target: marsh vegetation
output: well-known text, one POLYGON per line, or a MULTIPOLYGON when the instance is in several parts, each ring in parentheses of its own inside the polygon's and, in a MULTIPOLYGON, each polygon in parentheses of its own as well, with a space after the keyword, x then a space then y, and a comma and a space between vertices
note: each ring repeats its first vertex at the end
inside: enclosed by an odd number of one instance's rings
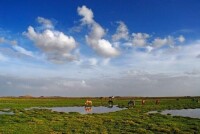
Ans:
MULTIPOLYGON (((21 133, 19 134, 28 133, 72 133, 137 133, 146 134, 157 133, 180 133, 185 134, 196 133, 200 133, 200 119, 195 118, 183 117, 179 116, 163 115, 159 113, 163 110, 176 109, 191 109, 200 108, 200 103, 191 99, 193 98, 161 98, 159 106, 155 104, 155 98, 145 98, 145 103, 146 104, 142 105, 141 98, 135 98, 135 106, 130 108, 125 109, 120 111, 105 113, 98 114, 98 113, 85 114, 81 114, 77 112, 64 112, 62 111, 58 112, 54 110, 48 109, 42 109, 42 107, 61 107, 84 106, 86 98, 63 98, 57 97, 59 98, 0 98, 0 106, 1 112, 12 112, 15 114, 0 114, 0 133, 21 133), (40 109, 32 109, 26 110, 26 108, 30 108, 33 107, 40 107, 40 109), (158 111, 158 113, 154 113, 148 114, 149 111, 158 111)), ((125 108, 130 100, 130 98, 124 97, 118 97, 113 100, 114 105, 125 108)), ((93 101, 93 106, 108 106, 108 98, 89 98, 93 101)))

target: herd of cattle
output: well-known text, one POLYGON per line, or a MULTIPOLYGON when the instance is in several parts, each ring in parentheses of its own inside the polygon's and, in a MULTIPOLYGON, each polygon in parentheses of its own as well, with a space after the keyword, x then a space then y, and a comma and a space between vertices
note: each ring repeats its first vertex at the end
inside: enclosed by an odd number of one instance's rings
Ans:
MULTIPOLYGON (((128 107, 135 106, 136 104, 134 99, 130 100, 128 103, 128 107)), ((86 99, 85 106, 92 106, 92 101, 91 100, 87 100, 86 99)), ((109 107, 110 106, 113 106, 114 102, 113 104, 113 101, 111 97, 108 102, 109 107)), ((160 100, 158 99, 156 99, 155 102, 156 105, 159 105, 160 104, 160 100)), ((145 105, 145 102, 147 102, 143 99, 142 98, 141 104, 144 105, 145 105)))
MULTIPOLYGON (((132 99, 128 102, 128 107, 132 107, 136 105, 135 101, 136 100, 132 99)), ((113 100, 114 97, 109 97, 108 106, 111 106, 112 107, 114 103, 113 100)), ((92 105, 92 101, 90 100, 86 100, 85 105, 87 107, 93 106, 92 105)), ((159 105, 160 103, 160 99, 156 99, 155 102, 156 105, 159 105)), ((146 100, 144 99, 142 99, 141 102, 142 105, 145 105, 146 100)), ((200 99, 192 99, 192 100, 198 102, 196 103, 200 103, 200 99)))

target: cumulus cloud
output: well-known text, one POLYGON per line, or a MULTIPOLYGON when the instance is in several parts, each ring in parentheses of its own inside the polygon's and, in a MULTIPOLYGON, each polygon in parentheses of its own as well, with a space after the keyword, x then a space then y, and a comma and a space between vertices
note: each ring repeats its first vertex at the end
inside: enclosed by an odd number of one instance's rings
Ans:
POLYGON ((94 17, 92 10, 88 8, 84 5, 82 7, 78 7, 78 9, 77 10, 79 15, 83 17, 81 20, 83 22, 81 23, 88 24, 94 23, 93 17, 94 17))
POLYGON ((108 41, 104 39, 95 40, 95 39, 90 36, 88 36, 87 35, 86 40, 88 43, 88 44, 92 45, 92 48, 99 54, 105 57, 114 57, 118 55, 119 55, 119 53, 113 46, 112 48, 112 44, 108 41))
MULTIPOLYGON (((13 61, 8 64, 3 62, 1 62, 0 71, 0 89, 6 89, 3 94, 12 93, 16 90, 18 94, 23 93, 27 94, 27 91, 36 95, 65 95, 74 96, 105 95, 130 95, 150 95, 154 96, 161 95, 171 95, 171 91, 176 91, 176 95, 191 95, 199 93, 199 83, 200 77, 199 73, 200 63, 199 61, 200 57, 200 42, 196 42, 192 44, 176 45, 176 44, 185 42, 185 38, 183 35, 177 36, 153 37, 152 35, 145 33, 133 33, 131 37, 129 35, 129 31, 124 22, 120 21, 116 31, 114 35, 112 35, 112 41, 105 39, 106 31, 101 25, 94 20, 94 15, 91 9, 87 8, 85 5, 77 9, 78 14, 83 17, 81 19, 82 24, 78 27, 78 31, 85 26, 89 29, 89 33, 85 37, 87 44, 98 54, 105 58, 101 58, 97 56, 94 58, 84 56, 79 53, 79 49, 75 50, 77 43, 73 37, 55 29, 53 23, 48 19, 42 17, 38 17, 37 20, 41 27, 35 27, 29 26, 27 31, 25 34, 46 56, 50 60, 56 62, 61 62, 70 61, 76 59, 76 55, 80 55, 81 59, 66 65, 58 66, 55 65, 53 69, 49 68, 49 64, 36 64, 30 62, 13 61), (123 55, 117 59, 111 60, 110 59, 120 54, 119 49, 123 51, 123 55), (186 76, 174 76, 176 73, 189 72, 191 73, 186 73, 186 76), (9 77, 10 74, 15 74, 16 76, 29 77, 27 78, 9 77), (133 71, 128 71, 128 75, 124 72, 131 69, 135 70, 133 71), (191 72, 194 68, 198 72, 191 72), (124 46, 128 49, 123 50, 124 46), (143 71, 134 71, 142 69, 143 71), (1 76, 1 74, 6 74, 5 76, 1 76), (193 75, 191 79, 189 75, 193 75), (163 90, 159 88, 163 86, 163 90), (37 77, 43 77, 40 79, 37 77), (133 47, 133 49, 128 48, 133 47), (168 75, 163 75, 164 73, 168 75)), ((30 56, 34 56, 34 53, 25 49, 16 41, 0 37, 0 43, 9 44, 9 48, 14 52, 20 52, 12 56, 15 57, 21 57, 17 54, 22 54, 30 56)), ((5 48, 0 48, 0 61, 6 61, 5 48)))
POLYGON ((129 32, 127 27, 124 22, 120 21, 116 23, 120 24, 119 25, 117 28, 116 32, 112 37, 113 41, 117 41, 122 39, 127 40, 129 39, 129 32))
MULTIPOLYGON (((35 45, 45 53, 48 59, 55 62, 59 62, 70 61, 76 59, 76 57, 71 54, 72 50, 74 50, 77 44, 75 40, 72 36, 68 36, 66 35, 62 32, 55 30, 49 29, 47 28, 42 31, 35 31, 35 30, 32 26, 28 26, 28 31, 24 33, 29 39, 33 41, 35 45)), ((43 18, 40 18, 41 23, 49 24, 50 22, 47 20, 43 18)))
POLYGON ((156 48, 160 48, 164 46, 175 47, 175 45, 179 43, 183 43, 185 40, 184 36, 180 35, 181 36, 174 38, 176 37, 170 36, 170 35, 164 38, 159 38, 161 37, 152 38, 154 37, 146 33, 134 33, 133 32, 132 37, 131 41, 133 42, 127 41, 129 42, 123 43, 127 45, 125 46, 131 46, 132 43, 132 46, 139 47, 144 47, 148 50, 146 51, 149 52, 152 50, 156 48))
POLYGON ((155 38, 152 43, 153 46, 157 48, 159 48, 165 45, 173 46, 175 43, 174 38, 171 36, 169 36, 162 39, 160 38, 155 38))
POLYGON ((94 17, 93 14, 92 10, 87 8, 86 6, 81 6, 83 7, 78 7, 78 9, 77 10, 79 15, 83 17, 81 20, 82 22, 82 24, 87 25, 89 27, 90 31, 89 35, 86 35, 86 40, 87 44, 93 48, 98 54, 104 57, 114 57, 119 55, 119 51, 115 48, 113 46, 108 40, 103 39, 104 34, 105 36, 105 30, 92 18, 94 17))
POLYGON ((181 35, 176 39, 180 42, 183 43, 185 40, 184 36, 182 35, 181 35))
POLYGON ((133 46, 137 46, 142 47, 146 45, 147 45, 147 39, 151 36, 149 34, 145 33, 133 33, 132 36, 133 36, 132 43, 133 46))
POLYGON ((168 36, 164 38, 156 37, 158 38, 150 38, 153 37, 149 34, 145 33, 133 33, 131 37, 129 37, 129 31, 127 27, 124 22, 120 21, 118 23, 119 25, 114 35, 112 35, 112 43, 108 40, 102 38, 106 35, 106 33, 102 26, 95 21, 94 19, 94 15, 91 9, 90 9, 85 6, 81 6, 83 7, 78 7, 77 11, 79 15, 83 17, 81 20, 82 24, 83 25, 87 25, 90 31, 90 32, 86 37, 86 41, 89 46, 93 48, 93 50, 99 54, 100 55, 106 58, 114 57, 118 55, 119 55, 119 49, 121 49, 121 44, 120 40, 124 40, 126 42, 123 42, 123 46, 128 47, 134 46, 135 47, 141 47, 146 48, 147 52, 151 52, 153 50, 157 48, 160 48, 164 46, 174 47, 177 42, 181 43, 185 41, 185 39, 181 34, 179 37, 175 38, 172 36, 168 36))
POLYGON ((148 46, 146 47, 147 51, 147 52, 151 52, 154 48, 152 46, 148 46))
POLYGON ((136 49, 129 51, 131 53, 128 53, 122 56, 122 58, 117 65, 122 65, 126 64, 127 66, 132 67, 135 69, 139 69, 146 70, 150 72, 167 73, 173 73, 190 71, 194 69, 199 70, 200 66, 200 63, 198 58, 200 46, 200 42, 194 42, 192 43, 183 45, 179 45, 174 47, 167 47, 163 49, 159 49, 153 48, 153 52, 152 50, 150 53, 147 51, 139 51, 136 49))
POLYGON ((153 43, 153 46, 160 47, 167 44, 168 40, 167 42, 167 38, 161 39, 162 38, 158 38, 154 39, 152 43, 153 43))
POLYGON ((54 26, 52 22, 48 19, 41 17, 37 17, 37 22, 39 23, 43 26, 45 27, 43 28, 54 28, 54 26))

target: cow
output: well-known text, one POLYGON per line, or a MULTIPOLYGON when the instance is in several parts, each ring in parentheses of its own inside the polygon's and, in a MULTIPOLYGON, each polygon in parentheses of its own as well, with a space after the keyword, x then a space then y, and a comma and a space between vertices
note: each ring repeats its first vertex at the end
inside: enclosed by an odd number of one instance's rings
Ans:
POLYGON ((145 104, 145 100, 144 99, 141 101, 143 106, 145 104))
POLYGON ((92 106, 92 101, 88 100, 86 100, 85 105, 86 106, 92 106))
POLYGON ((128 102, 128 107, 132 107, 135 106, 135 100, 133 99, 128 102))
POLYGON ((160 100, 158 99, 156 99, 156 105, 160 104, 160 100))

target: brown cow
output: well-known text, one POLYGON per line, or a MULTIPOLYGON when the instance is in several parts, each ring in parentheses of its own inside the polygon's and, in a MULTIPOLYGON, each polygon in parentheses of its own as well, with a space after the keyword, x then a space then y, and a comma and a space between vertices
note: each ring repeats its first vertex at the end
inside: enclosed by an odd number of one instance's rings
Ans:
POLYGON ((85 106, 92 106, 92 101, 87 100, 85 103, 85 106))
POLYGON ((141 101, 142 105, 146 104, 145 103, 145 100, 144 99, 141 101))
POLYGON ((158 99, 156 99, 156 105, 160 104, 160 100, 158 99))

